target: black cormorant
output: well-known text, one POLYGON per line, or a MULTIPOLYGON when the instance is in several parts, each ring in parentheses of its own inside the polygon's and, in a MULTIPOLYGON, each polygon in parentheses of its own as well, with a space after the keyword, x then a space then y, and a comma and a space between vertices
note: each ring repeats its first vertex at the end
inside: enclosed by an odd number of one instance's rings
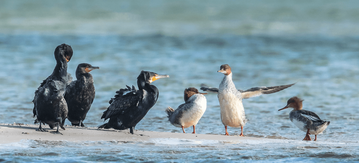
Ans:
POLYGON ((85 120, 87 112, 88 112, 94 99, 95 95, 95 90, 93 78, 91 74, 89 72, 93 70, 94 69, 99 69, 99 67, 95 67, 87 63, 82 63, 78 65, 76 72, 76 76, 77 80, 72 82, 71 83, 71 84, 67 86, 66 90, 65 97, 68 107, 68 119, 74 127, 75 126, 79 126, 84 127, 83 121, 85 120))
POLYGON ((64 97, 65 90, 68 83, 70 82, 71 78, 67 71, 67 63, 72 59, 73 51, 70 45, 62 44, 57 46, 54 52, 54 55, 57 62, 52 74, 42 82, 38 89, 35 92, 35 96, 33 101, 34 105, 33 113, 37 118, 34 123, 39 122, 40 124, 38 131, 47 131, 41 127, 41 124, 48 124, 52 130, 54 126, 57 125, 57 129, 56 133, 60 133, 58 132, 59 126, 65 130, 63 126, 65 120, 67 116, 68 111, 67 104, 64 97))
POLYGON ((139 121, 143 118, 156 102, 159 96, 159 92, 156 86, 150 84, 154 81, 161 78, 166 78, 170 76, 166 75, 158 75, 157 73, 146 71, 142 71, 137 78, 138 91, 134 86, 130 87, 128 85, 126 89, 121 89, 115 93, 117 93, 114 98, 109 101, 110 105, 107 109, 102 115, 101 119, 110 119, 108 122, 100 126, 99 128, 112 128, 122 130, 130 128, 130 133, 134 134, 133 133, 133 129, 139 121))

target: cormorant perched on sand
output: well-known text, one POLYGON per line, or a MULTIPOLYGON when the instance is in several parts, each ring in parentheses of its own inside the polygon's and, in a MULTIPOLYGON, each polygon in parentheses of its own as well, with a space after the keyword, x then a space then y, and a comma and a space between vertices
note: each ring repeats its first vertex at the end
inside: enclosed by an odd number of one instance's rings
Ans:
POLYGON ((184 134, 185 132, 184 128, 189 128, 187 127, 193 126, 193 132, 191 133, 195 134, 195 127, 198 122, 206 110, 207 105, 207 101, 205 96, 202 94, 208 94, 206 93, 199 93, 199 91, 195 88, 191 87, 184 90, 184 97, 185 103, 182 104, 175 110, 169 106, 166 110, 169 120, 171 124, 177 127, 181 127, 184 134))
POLYGON ((82 63, 78 65, 76 72, 76 76, 77 80, 72 82, 71 83, 71 84, 67 86, 66 90, 65 97, 68 107, 68 119, 74 127, 75 126, 79 126, 84 127, 83 121, 85 120, 87 112, 88 112, 94 99, 95 95, 95 90, 93 78, 91 74, 89 72, 93 70, 94 69, 99 69, 99 67, 95 67, 90 64, 86 63, 82 63))
POLYGON ((37 130, 42 132, 47 131, 41 127, 41 124, 48 124, 52 130, 54 126, 57 125, 57 129, 56 133, 60 133, 58 132, 59 126, 65 130, 63 125, 68 113, 68 109, 67 104, 64 97, 65 90, 68 83, 70 82, 71 78, 67 71, 67 62, 69 62, 73 54, 71 46, 64 44, 60 44, 62 45, 57 46, 54 52, 54 55, 57 62, 52 74, 42 82, 38 89, 36 90, 35 95, 33 102, 34 104, 34 108, 33 112, 38 118, 34 121, 41 123, 37 130))
POLYGON ((126 89, 121 89, 116 92, 115 98, 113 98, 109 101, 110 105, 106 111, 102 115, 101 119, 106 119, 110 118, 109 122, 100 126, 99 128, 112 128, 122 130, 130 128, 130 133, 134 134, 133 133, 133 129, 139 121, 143 118, 156 102, 159 96, 159 92, 157 88, 153 85, 150 84, 156 80, 162 78, 166 78, 170 76, 166 75, 158 75, 157 73, 146 71, 142 71, 137 78, 138 91, 134 86, 130 87, 128 85, 126 89))

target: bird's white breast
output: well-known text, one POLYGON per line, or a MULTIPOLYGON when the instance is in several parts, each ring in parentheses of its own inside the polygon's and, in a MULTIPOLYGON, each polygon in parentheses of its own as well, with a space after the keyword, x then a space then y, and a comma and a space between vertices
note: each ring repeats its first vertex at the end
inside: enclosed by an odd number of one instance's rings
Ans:
POLYGON ((206 109, 207 105, 207 101, 204 95, 198 94, 191 96, 189 100, 192 102, 188 105, 191 105, 189 109, 184 112, 180 120, 181 125, 185 128, 192 126, 197 124, 200 119, 203 115, 206 109))
POLYGON ((301 130, 307 132, 307 128, 305 126, 307 125, 301 121, 298 120, 294 118, 293 117, 292 122, 301 130))
POLYGON ((245 114, 243 106, 242 101, 237 95, 239 93, 234 84, 232 80, 232 74, 228 74, 230 75, 225 76, 219 87, 218 99, 219 99, 221 113, 221 117, 222 123, 226 126, 235 127, 239 127, 244 126, 246 121, 245 114))

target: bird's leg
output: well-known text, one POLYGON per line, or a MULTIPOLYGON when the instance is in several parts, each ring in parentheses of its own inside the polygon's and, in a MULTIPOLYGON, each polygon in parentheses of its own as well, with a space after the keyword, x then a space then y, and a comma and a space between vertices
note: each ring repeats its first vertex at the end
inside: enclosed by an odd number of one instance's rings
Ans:
POLYGON ((185 133, 184 126, 181 126, 183 131, 183 133, 185 133))
POLYGON ((84 125, 82 120, 81 120, 79 125, 82 127, 85 127, 85 125, 84 125))
POLYGON ((57 131, 55 132, 59 132, 59 128, 60 124, 58 121, 57 126, 57 131))
POLYGON ((47 132, 49 132, 47 130, 42 128, 41 126, 42 124, 40 120, 40 124, 38 129, 36 129, 36 131, 47 132))
POLYGON ((197 133, 195 131, 195 125, 193 125, 193 130, 192 134, 193 134, 197 133))
POLYGON ((225 126, 225 135, 228 136, 229 135, 227 131, 227 126, 225 126))
POLYGON ((309 135, 309 130, 311 129, 307 129, 307 132, 305 138, 302 140, 311 141, 311 139, 309 135))
POLYGON ((317 139, 317 135, 315 135, 315 137, 314 141, 318 140, 317 139))
POLYGON ((134 134, 133 129, 133 127, 130 127, 130 133, 133 134, 134 134))
POLYGON ((60 134, 63 135, 61 134, 63 133, 59 132, 60 124, 62 122, 57 122, 57 130, 53 132, 50 132, 56 134, 60 134))
POLYGON ((238 136, 244 137, 243 132, 243 126, 241 126, 241 134, 238 136))
POLYGON ((65 120, 61 120, 63 119, 60 117, 56 118, 59 120, 58 125, 64 130, 65 130, 64 126, 65 120))

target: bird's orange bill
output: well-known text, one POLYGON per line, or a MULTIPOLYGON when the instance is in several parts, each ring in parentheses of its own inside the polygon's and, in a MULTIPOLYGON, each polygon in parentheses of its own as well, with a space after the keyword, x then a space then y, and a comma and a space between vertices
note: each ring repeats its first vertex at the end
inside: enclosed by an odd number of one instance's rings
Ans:
POLYGON ((290 107, 286 106, 284 108, 277 110, 280 111, 288 108, 290 107))
POLYGON ((67 62, 69 62, 71 58, 71 56, 66 56, 65 58, 67 62))
POLYGON ((88 67, 84 70, 87 72, 89 72, 95 69, 101 69, 99 67, 93 66, 92 67, 88 67))
POLYGON ((169 75, 155 75, 157 76, 153 76, 151 80, 152 80, 152 82, 162 78, 169 78, 169 75))
POLYGON ((207 93, 199 93, 203 95, 209 94, 207 93))
POLYGON ((222 70, 218 70, 217 72, 224 73, 226 73, 226 71, 221 69, 222 70))

